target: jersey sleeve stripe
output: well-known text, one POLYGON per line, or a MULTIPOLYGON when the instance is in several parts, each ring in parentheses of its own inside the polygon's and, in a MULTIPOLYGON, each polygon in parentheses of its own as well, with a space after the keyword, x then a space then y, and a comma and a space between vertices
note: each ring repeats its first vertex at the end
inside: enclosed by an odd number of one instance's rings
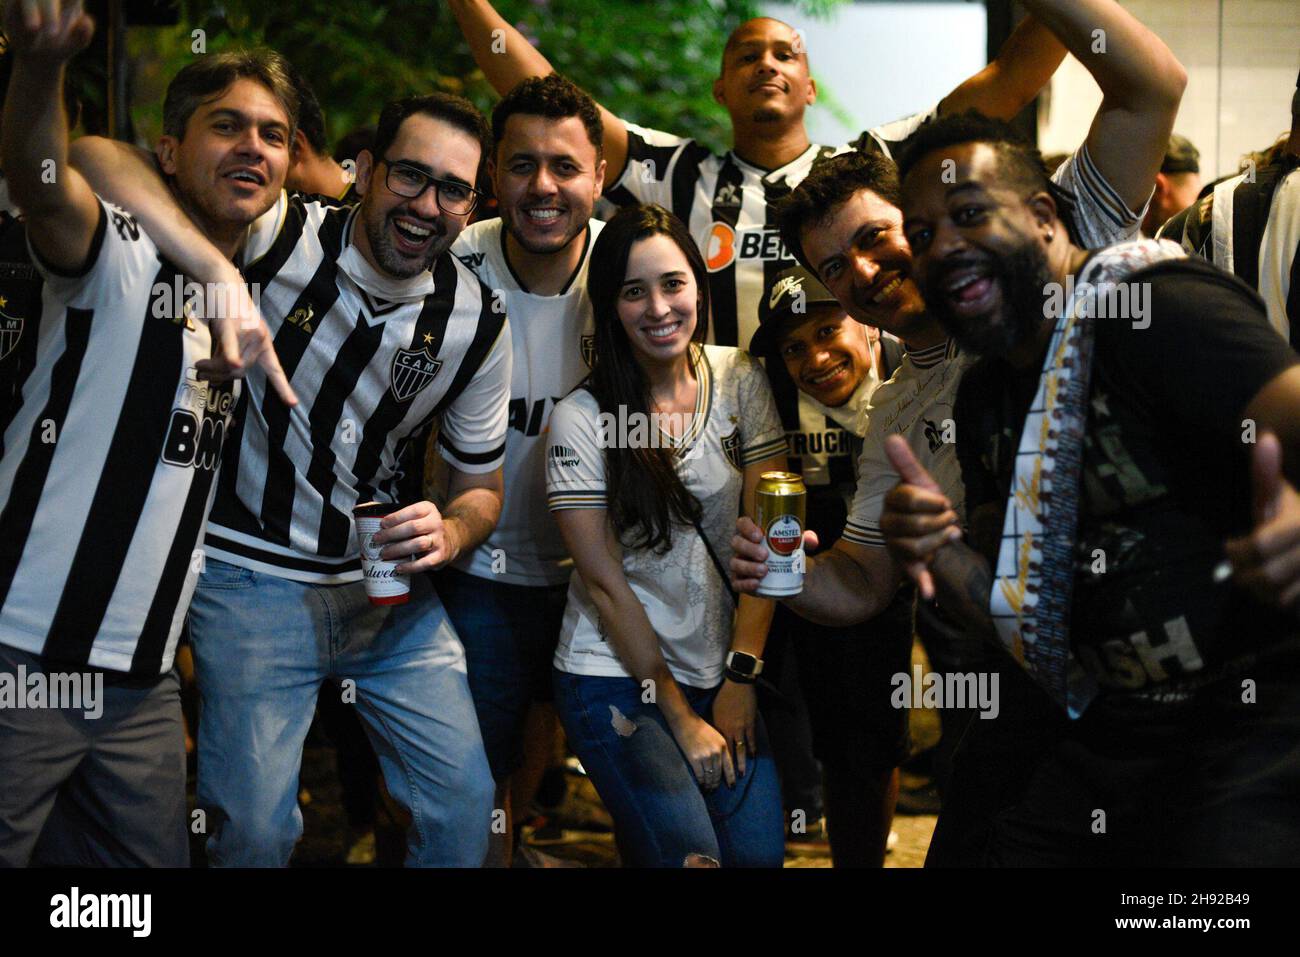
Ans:
POLYGON ((878 528, 868 527, 850 520, 845 526, 841 536, 845 541, 865 546, 884 547, 885 543, 883 535, 878 528))
POLYGON ((606 509, 608 504, 606 494, 603 490, 594 490, 586 492, 576 491, 550 492, 547 496, 547 506, 550 511, 555 511, 575 509, 606 509))
POLYGON ((504 442, 495 448, 484 452, 468 452, 459 448, 450 441, 443 432, 439 432, 437 439, 438 443, 455 459, 467 465, 480 465, 493 462, 504 456, 506 447, 504 442))
POLYGON ((784 436, 780 436, 759 445, 742 450, 742 464, 747 466, 756 462, 762 461, 776 456, 788 454, 788 444, 784 436))

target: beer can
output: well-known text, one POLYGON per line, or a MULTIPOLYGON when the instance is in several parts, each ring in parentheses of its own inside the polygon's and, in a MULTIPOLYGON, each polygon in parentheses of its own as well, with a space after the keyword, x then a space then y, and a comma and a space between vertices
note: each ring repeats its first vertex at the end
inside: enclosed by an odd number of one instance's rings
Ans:
POLYGON ((797 595, 802 591, 804 567, 803 535, 806 517, 806 488, 801 476, 794 473, 775 471, 762 473, 756 492, 756 523, 763 533, 769 553, 766 563, 768 570, 755 593, 761 596, 777 598, 797 595))

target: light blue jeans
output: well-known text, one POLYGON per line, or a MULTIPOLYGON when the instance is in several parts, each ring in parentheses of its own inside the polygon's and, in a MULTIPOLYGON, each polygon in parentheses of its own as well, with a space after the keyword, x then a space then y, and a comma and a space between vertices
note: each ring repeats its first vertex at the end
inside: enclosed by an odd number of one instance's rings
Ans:
POLYGON ((494 788, 467 683, 464 649, 425 575, 412 576, 410 603, 384 607, 369 604, 362 583, 328 586, 305 584, 208 559, 190 609, 191 635, 203 708, 199 731, 198 802, 207 815, 207 857, 212 866, 285 866, 302 832, 302 817, 296 801, 303 746, 323 678, 355 681, 355 702, 377 754, 390 794, 411 813, 407 865, 480 867, 487 851, 494 788))

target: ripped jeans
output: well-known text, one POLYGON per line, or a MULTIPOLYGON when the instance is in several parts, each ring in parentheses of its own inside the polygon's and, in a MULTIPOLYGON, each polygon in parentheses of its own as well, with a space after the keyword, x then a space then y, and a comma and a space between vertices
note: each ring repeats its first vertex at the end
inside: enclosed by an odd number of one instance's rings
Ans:
MULTIPOLYGON (((554 671, 555 705, 571 748, 578 757, 614 821, 618 845, 624 866, 651 867, 680 867, 694 854, 719 862, 723 867, 781 867, 784 856, 783 811, 775 766, 761 716, 756 717, 757 754, 748 759, 746 774, 730 788, 725 781, 713 792, 703 792, 657 705, 642 703, 642 687, 632 678, 577 675, 554 671)), ((717 690, 680 686, 695 712, 708 721, 717 690)))

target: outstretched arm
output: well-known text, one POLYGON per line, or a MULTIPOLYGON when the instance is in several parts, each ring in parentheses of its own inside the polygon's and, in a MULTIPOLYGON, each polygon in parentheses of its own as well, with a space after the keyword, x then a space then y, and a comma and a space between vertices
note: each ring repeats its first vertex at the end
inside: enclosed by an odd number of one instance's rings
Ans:
POLYGON ((26 0, 7 4, 3 25, 15 58, 3 115, 3 162, 12 200, 24 212, 29 240, 42 259, 57 271, 76 273, 85 267, 102 210, 87 181, 68 164, 68 133, 62 93, 66 63, 90 42, 94 22, 82 11, 80 2, 62 4, 26 0))
MULTIPOLYGON (((549 75, 555 71, 550 62, 495 10, 489 0, 448 0, 448 4, 468 43, 475 61, 497 93, 503 96, 524 79, 549 75)), ((599 106, 604 129, 603 144, 604 158, 607 164, 606 184, 616 183, 622 175, 626 163, 628 148, 628 133, 624 122, 604 107, 599 106)))
POLYGON ((1166 151, 1187 79, 1186 71, 1168 47, 1155 34, 1113 0, 1023 0, 1026 7, 1059 37, 1069 51, 1085 66, 1103 92, 1103 100, 1087 136, 1088 151, 1097 168, 1132 211, 1140 211, 1147 201, 1166 151))
POLYGON ((1008 120, 1015 116, 1037 96, 1059 66, 1066 52, 1064 45, 1041 21, 1031 16, 1023 20, 1006 40, 995 59, 979 72, 954 89, 941 103, 942 113, 958 113, 972 108, 990 117, 1008 120))

